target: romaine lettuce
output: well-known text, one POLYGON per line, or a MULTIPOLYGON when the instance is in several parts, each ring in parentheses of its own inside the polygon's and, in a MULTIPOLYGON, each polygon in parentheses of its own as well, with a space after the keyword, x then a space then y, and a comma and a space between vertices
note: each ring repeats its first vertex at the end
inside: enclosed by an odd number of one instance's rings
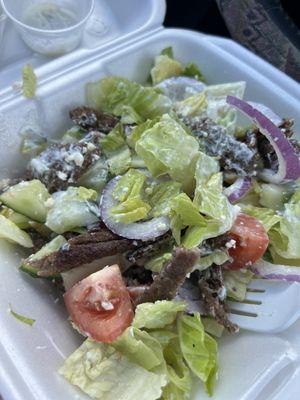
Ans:
POLYGON ((256 207, 251 205, 248 205, 240 204, 241 210, 245 213, 256 218, 263 224, 264 228, 268 231, 275 225, 279 222, 281 221, 282 217, 275 212, 277 211, 272 210, 272 209, 260 207, 256 207))
POLYGON ((161 215, 169 215, 172 207, 172 203, 175 197, 180 194, 181 184, 173 181, 166 181, 159 183, 155 183, 148 189, 147 193, 151 207, 152 207, 151 214, 153 217, 157 217, 161 215))
POLYGON ((192 192, 194 185, 194 176, 195 164, 199 145, 197 140, 188 134, 183 127, 166 113, 153 127, 145 131, 136 143, 135 149, 137 153, 144 161, 147 167, 153 176, 157 177, 168 174, 176 181, 182 183, 183 189, 188 192, 192 192))
POLYGON ((212 395, 218 369, 217 362, 217 344, 215 340, 205 333, 199 314, 195 314, 194 316, 183 315, 178 318, 178 329, 180 345, 183 356, 187 364, 194 374, 204 382, 206 390, 209 395, 212 395))
POLYGON ((183 302, 168 301, 164 300, 162 301, 157 301, 154 303, 144 303, 137 306, 134 320, 133 325, 138 328, 151 329, 157 329, 164 328, 165 326, 173 323, 177 317, 178 313, 184 311, 187 305, 183 302))
POLYGON ((160 93, 157 89, 150 87, 144 87, 136 82, 130 81, 124 78, 116 77, 108 77, 96 82, 87 84, 87 104, 95 108, 121 116, 124 112, 124 106, 128 106, 140 117, 144 120, 154 118, 163 114, 169 111, 171 106, 171 101, 165 96, 160 93))
POLYGON ((161 253, 146 261, 144 266, 145 268, 150 270, 153 272, 158 273, 160 272, 163 265, 172 258, 172 253, 170 252, 166 252, 162 251, 161 253))
POLYGON ((159 399, 162 393, 162 388, 166 385, 167 381, 166 375, 151 372, 135 363, 130 362, 128 358, 107 344, 96 342, 87 339, 65 362, 59 371, 69 382, 78 387, 93 399, 104 400, 118 399, 127 400, 154 400, 159 399))
POLYGON ((162 54, 155 57, 155 64, 153 68, 151 70, 151 76, 153 84, 155 85, 166 79, 174 76, 178 76, 183 74, 184 70, 180 62, 172 58, 165 54, 162 54))
POLYGON ((243 301, 246 296, 246 290, 247 286, 251 281, 254 274, 248 269, 246 270, 224 270, 224 282, 227 292, 227 296, 228 296, 239 301, 243 301))

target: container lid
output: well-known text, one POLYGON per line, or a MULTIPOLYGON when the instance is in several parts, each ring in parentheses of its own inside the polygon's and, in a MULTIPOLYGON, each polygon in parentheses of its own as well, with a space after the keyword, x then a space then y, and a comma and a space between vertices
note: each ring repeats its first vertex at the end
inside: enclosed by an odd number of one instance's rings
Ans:
POLYGON ((165 0, 108 0, 95 0, 95 6, 94 11, 87 25, 81 45, 72 52, 59 57, 51 58, 43 56, 33 52, 23 41, 10 20, 2 15, 0 10, 0 97, 13 94, 12 84, 20 79, 21 71, 23 66, 28 63, 32 64, 40 82, 61 73, 67 68, 80 64, 84 60, 86 60, 102 53, 110 52, 114 49, 127 43, 140 38, 156 30, 161 28, 165 15, 166 7, 165 0))

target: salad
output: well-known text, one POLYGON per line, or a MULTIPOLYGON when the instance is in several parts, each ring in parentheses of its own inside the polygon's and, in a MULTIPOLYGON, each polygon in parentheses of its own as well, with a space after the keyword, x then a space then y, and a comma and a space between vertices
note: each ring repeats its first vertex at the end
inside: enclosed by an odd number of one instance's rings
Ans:
MULTIPOLYGON (((73 125, 56 140, 51 140, 36 132, 29 131, 24 135, 21 152, 29 158, 26 174, 17 179, 4 179, 1 184, 0 237, 28 249, 28 257, 22 260, 19 270, 37 279, 50 279, 62 293, 72 327, 85 337, 82 344, 65 362, 58 372, 93 399, 108 400, 181 400, 190 398, 193 378, 200 379, 208 395, 213 395, 218 373, 218 338, 226 334, 237 334, 240 328, 231 321, 228 300, 245 301, 247 286, 254 277, 300 281, 300 186, 300 144, 294 137, 293 121, 279 116, 264 104, 243 101, 246 83, 242 81, 210 85, 194 63, 184 65, 175 59, 171 48, 166 48, 156 57, 147 82, 143 85, 121 77, 111 76, 86 85, 86 104, 69 111, 73 125), (240 125, 237 118, 242 113, 247 117, 248 125, 240 125)), ((27 81, 27 90, 33 98, 32 85, 27 81)), ((24 322, 33 320, 16 315, 24 322)))

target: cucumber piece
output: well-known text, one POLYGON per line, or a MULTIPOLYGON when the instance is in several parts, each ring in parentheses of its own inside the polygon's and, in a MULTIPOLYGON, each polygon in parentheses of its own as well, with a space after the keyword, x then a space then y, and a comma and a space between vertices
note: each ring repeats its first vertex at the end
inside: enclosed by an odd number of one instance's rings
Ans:
POLYGON ((41 222, 45 222, 47 214, 47 209, 45 203, 50 196, 45 186, 38 180, 33 180, 31 181, 24 181, 11 187, 0 195, 0 201, 8 207, 19 213, 20 213, 36 221, 41 222))
POLYGON ((62 234, 65 232, 71 231, 76 228, 85 227, 98 221, 99 219, 99 208, 94 201, 97 199, 97 192, 91 189, 87 189, 83 187, 70 187, 65 191, 58 192, 53 196, 54 200, 54 205, 49 211, 47 217, 46 226, 58 234, 62 234))
POLYGON ((0 214, 8 219, 12 222, 16 224, 20 229, 25 229, 25 230, 31 227, 29 218, 19 213, 18 213, 11 209, 4 206, 3 207, 0 214))
POLYGON ((97 191, 98 195, 101 193, 107 182, 108 174, 108 168, 107 164, 104 159, 101 158, 80 177, 77 183, 81 186, 85 187, 89 189, 93 189, 97 191))
MULTIPOLYGON (((57 236, 51 241, 45 245, 37 252, 28 257, 27 259, 23 260, 20 266, 20 270, 21 270, 36 278, 38 277, 38 268, 35 267, 35 263, 34 262, 39 260, 46 256, 47 256, 54 252, 59 250, 63 245, 67 243, 67 240, 62 236, 57 236)), ((48 278, 55 278, 60 276, 56 274, 48 278)))
POLYGON ((33 244, 31 239, 29 235, 24 231, 19 228, 16 224, 8 219, 2 215, 0 215, 0 238, 4 239, 10 242, 19 244, 20 245, 27 248, 32 248, 33 244))

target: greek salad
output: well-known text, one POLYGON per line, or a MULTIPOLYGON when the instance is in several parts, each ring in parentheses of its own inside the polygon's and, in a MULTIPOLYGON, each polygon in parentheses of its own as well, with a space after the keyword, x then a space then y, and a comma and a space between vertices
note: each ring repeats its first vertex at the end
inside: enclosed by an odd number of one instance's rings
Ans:
MULTIPOLYGON (((111 76, 86 84, 86 103, 69 111, 71 127, 56 140, 51 140, 39 132, 28 131, 23 137, 21 152, 29 158, 26 172, 19 178, 1 180, 0 238, 28 249, 28 257, 21 261, 20 271, 37 279, 50 279, 62 294, 70 319, 71 326, 83 336, 83 343, 62 365, 58 373, 95 400, 174 400, 190 399, 193 379, 199 379, 208 394, 213 395, 218 373, 218 339, 224 334, 238 334, 239 327, 231 321, 228 299, 244 302, 249 282, 255 277, 300 281, 300 160, 300 144, 294 137, 293 120, 279 116, 266 105, 243 100, 246 83, 242 81, 210 85, 194 63, 184 65, 174 58, 172 48, 167 48, 155 57, 147 82, 142 84, 117 76, 111 76), (240 125, 238 118, 242 113, 247 124, 240 125)), ((33 98, 37 82, 28 66, 24 86, 33 98)), ((13 313, 20 321, 34 325, 34 320, 13 313)))

